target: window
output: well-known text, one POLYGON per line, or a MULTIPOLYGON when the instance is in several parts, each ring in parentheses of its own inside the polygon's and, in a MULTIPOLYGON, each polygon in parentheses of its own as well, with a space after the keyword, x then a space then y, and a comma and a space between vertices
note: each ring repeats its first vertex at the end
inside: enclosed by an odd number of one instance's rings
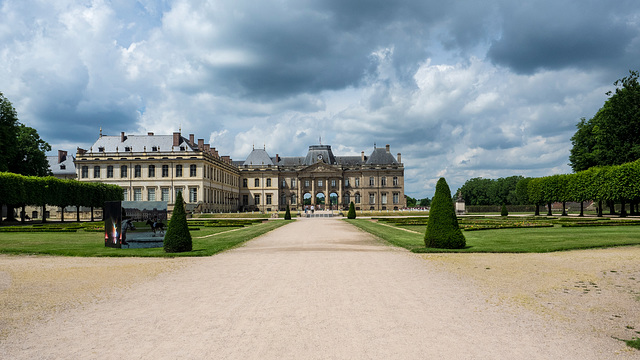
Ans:
POLYGON ((155 190, 155 188, 148 188, 148 192, 147 197, 148 201, 156 201, 155 190))
POLYGON ((349 187, 350 186, 349 179, 350 178, 346 178, 344 181, 345 187, 349 187))
POLYGON ((258 178, 254 179, 254 185, 255 187, 259 187, 260 185, 260 180, 261 179, 258 178))
POLYGON ((127 177, 128 169, 126 165, 122 165, 120 171, 120 176, 121 178, 125 178, 127 177))
POLYGON ((155 165, 149 165, 148 168, 148 177, 152 178, 155 177, 155 165))
POLYGON ((93 177, 96 178, 100 178, 100 166, 94 166, 93 173, 93 177))
POLYGON ((296 179, 292 178, 291 181, 291 186, 292 188, 296 187, 296 179))
POLYGON ((344 195, 344 204, 350 204, 350 196, 348 193, 344 195))
POLYGON ((124 188, 126 189, 123 189, 123 197, 124 201, 128 201, 129 200, 128 197, 128 189, 124 188))
POLYGON ((113 178, 114 174, 113 176, 113 166, 109 165, 111 166, 107 166, 107 178, 113 178))
POLYGON ((152 151, 155 151, 153 152, 158 151, 158 147, 156 146, 152 146, 152 151))
POLYGON ((271 186, 271 178, 267 178, 266 181, 266 186, 269 187, 271 186))
POLYGON ((125 147, 125 151, 128 152, 132 151, 131 150, 131 147, 125 147))
POLYGON ((317 181, 318 187, 323 187, 323 181, 324 180, 320 179, 317 181))
POLYGON ((243 187, 246 188, 248 186, 247 181, 247 179, 243 179, 243 187))
POLYGON ((140 188, 134 188, 134 201, 142 201, 142 189, 140 188))
POLYGON ((266 197, 266 203, 267 205, 271 205, 272 203, 272 196, 271 194, 267 194, 266 197))
POLYGON ((369 204, 375 204, 375 195, 374 193, 370 193, 369 196, 369 204))
POLYGON ((393 204, 398 204, 399 202, 399 194, 397 193, 393 193, 393 204))
POLYGON ((168 165, 162 165, 162 177, 168 177, 169 175, 169 170, 168 165))
MULTIPOLYGON (((177 200, 178 193, 182 193, 183 190, 182 187, 175 187, 174 192, 175 190, 175 194, 174 201, 174 203, 176 198, 177 200)), ((184 197, 183 195, 183 199, 184 201, 184 197)))
POLYGON ((66 168, 66 165, 62 164, 61 166, 60 164, 60 169, 63 170, 67 169, 66 168))
POLYGON ((382 195, 381 193, 381 204, 387 204, 387 194, 383 193, 382 195))
POLYGON ((246 205, 244 206, 248 205, 248 195, 243 195, 243 205, 246 205))
POLYGON ((393 186, 397 186, 398 184, 398 178, 399 177, 395 176, 393 178, 393 186))
POLYGON ((182 165, 176 165, 176 177, 182 177, 182 165))
POLYGON ((382 176, 384 177, 381 177, 381 186, 386 186, 386 177, 382 176))
POLYGON ((291 196, 291 204, 294 205, 296 204, 296 196, 297 195, 293 194, 291 196))
POLYGON ((361 200, 361 197, 359 193, 356 193, 355 196, 355 202, 356 204, 360 204, 361 200))
POLYGON ((169 188, 161 188, 161 201, 169 202, 169 188))
POLYGON ((191 164, 193 165, 190 165, 190 177, 195 177, 196 175, 197 169, 196 171, 197 167, 195 164, 191 164))
POLYGON ((136 178, 140 178, 141 176, 141 166, 139 165, 135 165, 134 170, 134 177, 136 178))
POLYGON ((282 194, 281 196, 280 203, 282 205, 286 205, 286 195, 282 194))
POLYGON ((196 187, 193 187, 189 188, 189 202, 192 203, 196 203, 197 201, 197 189, 196 187))
POLYGON ((370 177, 369 180, 369 186, 373 186, 375 185, 375 181, 374 177, 370 177))
POLYGON ((260 205, 260 195, 255 195, 255 205, 260 205))
POLYGON ((335 179, 331 179, 331 187, 336 187, 336 181, 335 179))
POLYGON ((360 186, 360 178, 355 178, 355 186, 358 187, 360 186))
POLYGON ((310 185, 310 181, 309 180, 305 180, 304 182, 304 186, 307 187, 311 186, 310 185))
POLYGON ((282 179, 281 186, 282 188, 286 188, 286 180, 284 179, 282 179))

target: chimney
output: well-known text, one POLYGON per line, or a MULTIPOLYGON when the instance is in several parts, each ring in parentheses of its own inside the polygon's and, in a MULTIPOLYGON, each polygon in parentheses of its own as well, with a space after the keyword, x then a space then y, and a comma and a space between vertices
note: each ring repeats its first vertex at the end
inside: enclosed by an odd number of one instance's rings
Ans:
POLYGON ((390 145, 388 144, 386 144, 386 152, 389 153, 390 153, 390 145))
POLYGON ((87 151, 88 150, 77 147, 77 154, 79 155, 83 155, 87 153, 87 151))
POLYGON ((209 152, 210 148, 210 145, 208 144, 204 144, 203 146, 205 151, 208 152, 209 152))
POLYGON ((154 136, 154 133, 152 132, 148 132, 148 136, 154 136))
POLYGON ((275 158, 275 162, 278 163, 279 161, 279 154, 276 154, 275 158))
POLYGON ((126 139, 125 132, 121 132, 121 142, 124 142, 126 139))
POLYGON ((189 143, 193 146, 195 145, 194 138, 194 134, 189 134, 189 143))
POLYGON ((361 154, 361 160, 364 164, 365 161, 365 158, 364 151, 362 151, 361 154))
POLYGON ((225 163, 230 164, 231 160, 229 156, 222 156, 222 159, 225 163))
POLYGON ((397 161, 398 163, 402 163, 401 160, 401 153, 397 153, 397 161))
POLYGON ((62 150, 58 150, 58 164, 59 164, 65 161, 67 157, 67 151, 62 150))
POLYGON ((204 151, 204 139, 198 139, 198 150, 200 151, 204 151))
POLYGON ((174 132, 173 135, 173 144, 172 146, 176 147, 180 145, 181 139, 181 133, 179 132, 174 132))

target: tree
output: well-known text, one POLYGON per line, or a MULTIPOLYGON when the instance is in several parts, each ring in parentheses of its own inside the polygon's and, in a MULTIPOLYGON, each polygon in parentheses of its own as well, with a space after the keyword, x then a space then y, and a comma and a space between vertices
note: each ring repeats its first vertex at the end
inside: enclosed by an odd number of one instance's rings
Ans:
POLYGON ((188 227, 184 205, 184 201, 182 196, 182 192, 178 192, 173 211, 164 239, 164 251, 170 253, 192 251, 192 239, 188 227))
POLYGON ((15 143, 18 134, 17 129, 19 124, 17 114, 9 100, 0 92, 0 171, 3 172, 10 171, 9 164, 13 163, 13 160, 18 149, 14 146, 11 145, 15 143))
POLYGON ((417 201, 418 200, 407 195, 406 200, 407 207, 411 208, 416 207, 417 201))
POLYGON ((506 205, 507 204, 503 204, 501 210, 501 216, 505 217, 508 216, 508 211, 506 205))
POLYGON ((284 218, 286 220, 291 220, 291 214, 289 204, 286 205, 286 210, 284 218))
POLYGON ((430 206, 431 202, 431 200, 427 197, 428 198, 420 199, 419 204, 420 207, 426 207, 430 206))
POLYGON ((599 166, 618 165, 640 159, 640 85, 638 81, 639 75, 638 71, 630 71, 628 76, 613 82, 616 87, 615 93, 608 92, 609 97, 603 106, 592 118, 587 121, 583 118, 577 125, 577 130, 572 139, 572 147, 569 159, 571 167, 575 172, 585 170, 593 166, 599 166))
POLYGON ((355 206, 353 202, 351 202, 349 208, 349 210, 347 216, 348 219, 355 219, 356 217, 356 215, 355 206))
POLYGON ((436 248, 458 249, 466 247, 466 240, 459 227, 449 187, 444 178, 440 178, 436 185, 436 190, 433 198, 425 235, 425 247, 436 248))

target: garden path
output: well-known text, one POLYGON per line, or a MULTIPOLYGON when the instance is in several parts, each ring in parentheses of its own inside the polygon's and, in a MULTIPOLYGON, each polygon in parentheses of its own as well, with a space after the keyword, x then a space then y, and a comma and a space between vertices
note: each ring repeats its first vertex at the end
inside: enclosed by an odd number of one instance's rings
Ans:
POLYGON ((334 218, 299 219, 247 243, 243 246, 212 257, 181 259, 186 265, 126 289, 118 290, 106 299, 81 305, 55 315, 49 320, 20 334, 14 334, 0 344, 0 358, 25 359, 59 358, 140 359, 436 359, 607 359, 625 345, 615 340, 575 332, 564 324, 507 304, 497 304, 464 279, 439 269, 415 254, 382 243, 345 222, 334 218))

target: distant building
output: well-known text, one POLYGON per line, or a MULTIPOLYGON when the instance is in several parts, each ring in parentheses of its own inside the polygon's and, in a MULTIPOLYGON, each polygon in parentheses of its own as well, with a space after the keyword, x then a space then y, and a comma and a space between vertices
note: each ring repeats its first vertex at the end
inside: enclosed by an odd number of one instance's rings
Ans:
POLYGON ((288 204, 292 210, 302 210, 306 207, 344 209, 353 201, 357 209, 370 210, 395 210, 406 206, 404 191, 404 169, 399 152, 396 158, 391 154, 389 144, 384 148, 374 148, 372 153, 366 157, 363 151, 360 156, 334 156, 330 145, 311 145, 305 157, 272 157, 263 149, 253 149, 245 161, 233 161, 227 156, 220 156, 217 151, 201 139, 196 142, 192 133, 187 139, 177 132, 172 135, 127 135, 123 132, 118 136, 100 136, 89 150, 78 149, 75 160, 77 177, 79 181, 100 182, 118 185, 123 188, 125 201, 166 201, 172 209, 177 191, 182 191, 189 211, 200 212, 269 211, 284 210, 288 204))
POLYGON ((77 177, 74 163, 75 159, 74 157, 68 157, 67 151, 62 150, 58 150, 58 156, 47 156, 49 167, 52 172, 53 176, 60 179, 76 179, 77 177))

